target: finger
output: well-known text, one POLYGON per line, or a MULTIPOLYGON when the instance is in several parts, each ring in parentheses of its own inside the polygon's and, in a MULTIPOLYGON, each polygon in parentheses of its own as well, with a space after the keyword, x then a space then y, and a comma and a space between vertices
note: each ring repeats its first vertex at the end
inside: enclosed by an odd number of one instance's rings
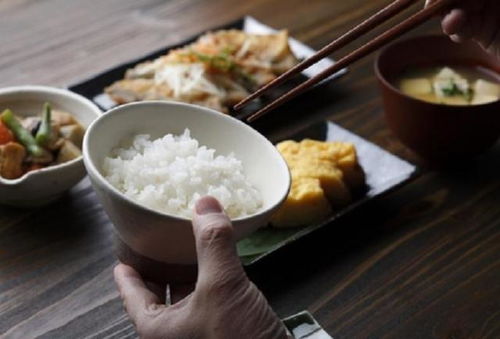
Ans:
POLYGON ((193 228, 196 241, 196 245, 198 262, 198 282, 204 279, 210 281, 217 281, 222 273, 226 274, 229 272, 234 275, 243 274, 240 260, 237 254, 233 229, 231 222, 216 199, 209 197, 203 197, 196 203, 193 221, 193 228))
POLYGON ((456 34, 452 34, 454 35, 450 35, 450 38, 453 42, 458 43, 462 43, 466 41, 467 40, 462 37, 463 36, 456 34))
POLYGON ((438 0, 426 0, 425 3, 425 7, 427 7, 433 3, 434 3, 438 0))
POLYGON ((463 9, 453 9, 446 15, 442 21, 442 28, 444 33, 451 36, 454 35, 459 35, 463 38, 466 32, 464 32, 467 20, 467 15, 463 9))
POLYGON ((115 281, 117 285, 124 303, 127 312, 134 323, 137 324, 147 321, 145 315, 161 308, 161 301, 158 296, 149 290, 138 273, 131 267, 120 263, 120 264, 115 267, 114 272, 115 281))

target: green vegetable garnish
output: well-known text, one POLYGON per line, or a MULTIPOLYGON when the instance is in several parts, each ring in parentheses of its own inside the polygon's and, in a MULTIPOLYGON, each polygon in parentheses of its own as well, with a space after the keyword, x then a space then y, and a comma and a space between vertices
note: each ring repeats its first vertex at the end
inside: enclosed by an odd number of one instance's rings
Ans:
POLYGON ((470 101, 472 100, 473 96, 473 90, 469 88, 465 91, 464 91, 458 87, 456 83, 451 79, 450 79, 447 87, 443 87, 442 89, 442 93, 446 96, 450 97, 455 96, 460 96, 464 97, 465 100, 470 101))
POLYGON ((183 55, 189 56, 193 56, 200 61, 209 65, 209 67, 216 69, 223 72, 228 72, 232 73, 242 81, 244 86, 248 88, 253 88, 256 83, 255 79, 248 73, 243 70, 242 67, 234 62, 231 57, 231 54, 234 53, 234 48, 226 45, 221 52, 215 55, 210 55, 198 52, 192 49, 183 55))
POLYGON ((28 130, 24 128, 14 115, 10 109, 5 109, 0 117, 2 121, 13 133, 18 141, 25 146, 28 152, 35 157, 42 157, 46 155, 47 151, 38 145, 35 139, 28 130))
POLYGON ((464 95, 464 93, 451 78, 447 87, 443 87, 442 90, 443 94, 446 96, 451 96, 464 95))
POLYGON ((235 67, 235 63, 231 60, 229 55, 226 50, 216 55, 209 55, 197 52, 198 51, 191 50, 191 54, 195 56, 199 60, 208 64, 212 67, 221 71, 226 72, 231 71, 235 67))
POLYGON ((45 103, 44 106, 43 110, 43 114, 41 124, 36 134, 36 142, 41 146, 45 146, 50 142, 52 130, 51 123, 51 107, 49 103, 45 103))

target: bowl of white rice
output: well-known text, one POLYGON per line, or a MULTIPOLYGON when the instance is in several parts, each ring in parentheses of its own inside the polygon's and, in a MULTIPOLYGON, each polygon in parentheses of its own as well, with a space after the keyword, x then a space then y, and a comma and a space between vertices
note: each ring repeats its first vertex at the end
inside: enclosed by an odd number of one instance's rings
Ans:
POLYGON ((135 253, 158 262, 175 265, 191 265, 197 262, 191 222, 193 208, 198 199, 207 195, 215 197, 221 204, 233 222, 236 238, 241 239, 266 224, 287 196, 290 185, 290 175, 285 162, 273 144, 249 126, 231 117, 206 108, 182 103, 151 101, 123 105, 109 111, 94 122, 88 129, 83 142, 83 151, 85 166, 97 195, 115 227, 119 240, 128 246, 135 253))

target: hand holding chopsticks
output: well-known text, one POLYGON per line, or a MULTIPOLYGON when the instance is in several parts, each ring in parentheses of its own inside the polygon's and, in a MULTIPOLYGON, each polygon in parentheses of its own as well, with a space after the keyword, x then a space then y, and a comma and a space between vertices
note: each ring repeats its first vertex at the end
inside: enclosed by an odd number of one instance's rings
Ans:
MULTIPOLYGON (((307 90, 333 74, 373 52, 379 48, 392 41, 423 23, 450 6, 455 0, 440 0, 433 3, 377 37, 370 42, 337 61, 335 64, 286 93, 260 110, 248 117, 247 121, 251 122, 307 90)), ((335 51, 341 48, 391 18, 417 1, 418 0, 396 0, 386 7, 339 38, 335 40, 326 46, 309 58, 303 61, 268 84, 264 86, 234 106, 234 110, 239 110, 251 101, 261 96, 264 92, 281 84, 296 74, 307 68, 335 51)))

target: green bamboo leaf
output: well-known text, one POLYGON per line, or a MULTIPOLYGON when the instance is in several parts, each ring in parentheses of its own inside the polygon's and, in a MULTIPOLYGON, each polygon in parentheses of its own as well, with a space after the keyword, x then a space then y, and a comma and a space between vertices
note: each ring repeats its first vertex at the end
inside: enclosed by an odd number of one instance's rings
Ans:
POLYGON ((279 229, 268 227, 258 230, 246 238, 241 240, 237 244, 238 253, 240 257, 245 257, 254 256, 271 251, 283 242, 287 242, 293 239, 293 235, 302 230, 302 228, 286 229, 279 229))

